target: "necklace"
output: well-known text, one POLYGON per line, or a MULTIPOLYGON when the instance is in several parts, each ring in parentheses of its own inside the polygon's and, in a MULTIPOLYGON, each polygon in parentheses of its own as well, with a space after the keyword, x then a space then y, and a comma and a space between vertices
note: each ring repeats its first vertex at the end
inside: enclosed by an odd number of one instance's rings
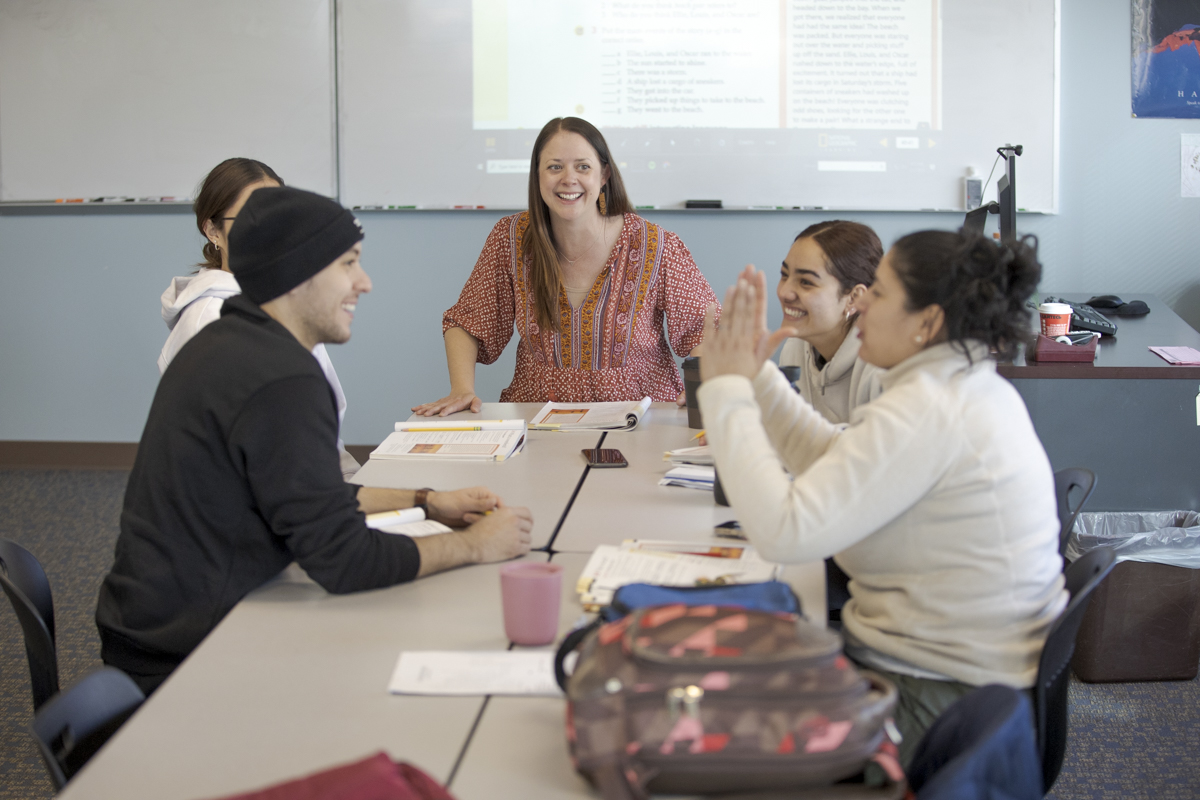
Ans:
POLYGON ((596 238, 588 248, 574 259, 569 258, 560 250, 556 246, 556 251, 562 259, 572 266, 578 261, 593 250, 606 231, 607 217, 602 220, 602 227, 596 238))

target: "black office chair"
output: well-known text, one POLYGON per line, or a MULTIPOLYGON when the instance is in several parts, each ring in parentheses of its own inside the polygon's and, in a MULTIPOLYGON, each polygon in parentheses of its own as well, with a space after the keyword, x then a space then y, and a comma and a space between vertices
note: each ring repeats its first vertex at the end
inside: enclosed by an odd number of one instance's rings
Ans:
POLYGON ((1040 658, 1034 692, 1034 709, 1038 749, 1041 757, 1044 791, 1049 793, 1062 766, 1066 748, 1068 714, 1067 701, 1071 659, 1075 649, 1075 640, 1092 592, 1110 572, 1115 562, 1115 552, 1109 547, 1099 547, 1084 555, 1068 566, 1065 572, 1066 589, 1071 597, 1066 609, 1052 625, 1040 658))
POLYGON ((909 785, 918 800, 1039 800, 1043 797, 1040 763, 1035 745, 1032 707, 1025 693, 1011 687, 993 684, 981 687, 962 697, 943 712, 927 730, 916 747, 908 772, 909 785))
POLYGON ((0 583, 12 604, 23 630, 30 671, 34 711, 38 709, 59 690, 58 671, 55 644, 55 626, 51 590, 44 571, 35 557, 19 544, 0 538, 0 583))
POLYGON ((89 674, 73 686, 50 699, 36 713, 31 729, 51 778, 57 789, 61 788, 138 708, 144 700, 143 692, 123 671, 110 667, 104 667, 89 674))
POLYGON ((1079 514, 1095 489, 1096 477, 1095 473, 1088 469, 1075 467, 1076 468, 1065 468, 1054 473, 1055 487, 1060 525, 1060 555, 1065 553, 1067 542, 1079 514), (1073 507, 1070 500, 1071 492, 1077 490, 1078 501, 1073 507))

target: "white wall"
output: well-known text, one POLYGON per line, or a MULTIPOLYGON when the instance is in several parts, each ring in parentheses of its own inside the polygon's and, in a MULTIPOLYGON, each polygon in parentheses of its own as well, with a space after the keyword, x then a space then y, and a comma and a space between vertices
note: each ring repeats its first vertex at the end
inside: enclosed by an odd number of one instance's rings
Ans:
MULTIPOLYGON (((190 215, 75 211, 37 214, 0 213, 0 439, 8 440, 137 441, 159 376, 154 362, 167 332, 158 314, 158 297, 173 275, 182 274, 198 259, 201 240, 190 215)), ((1054 217, 1020 216, 1019 229, 1040 236, 1045 273, 1043 292, 1156 293, 1195 327, 1200 327, 1200 200, 1179 198, 1179 133, 1200 133, 1200 121, 1130 119, 1129 8, 1128 0, 1062 0, 1062 213, 1054 217)), ((440 331, 440 312, 453 303, 498 212, 364 212, 365 262, 376 289, 361 303, 351 343, 331 351, 350 400, 343 436, 350 443, 377 443, 412 404, 441 396, 448 387, 440 331)), ((655 212, 649 218, 680 234, 719 295, 744 263, 754 262, 773 276, 795 233, 823 216, 796 212, 655 212)), ((851 214, 876 229, 885 243, 919 228, 953 228, 962 220, 957 214, 851 214)), ((511 376, 514 342, 497 365, 480 369, 480 395, 494 401, 511 376)), ((1003 64, 980 69, 980 92, 1003 77, 1003 64)))

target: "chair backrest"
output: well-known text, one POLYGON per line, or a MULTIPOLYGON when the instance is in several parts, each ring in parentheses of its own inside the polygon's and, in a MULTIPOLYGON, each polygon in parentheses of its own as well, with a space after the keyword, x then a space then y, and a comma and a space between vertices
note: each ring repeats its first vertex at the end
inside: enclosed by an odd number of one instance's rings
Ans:
POLYGON ((1025 693, 1007 686, 992 684, 977 689, 962 697, 943 712, 928 729, 916 747, 908 772, 909 785, 918 800, 1040 800, 1043 796, 1040 762, 1035 746, 1032 707, 1025 693))
POLYGON ((49 700, 35 715, 31 730, 56 788, 61 788, 136 710, 144 700, 143 692, 123 671, 110 667, 105 667, 90 673, 77 683, 49 700))
POLYGON ((1061 556, 1065 552, 1067 541, 1079 514, 1095 489, 1096 475, 1089 469, 1074 467, 1060 470, 1054 473, 1056 495, 1060 525, 1060 540, 1059 551, 1061 556), (1072 505, 1071 494, 1075 490, 1078 501, 1072 505))
POLYGON ((1034 694, 1034 706, 1038 748, 1041 755, 1044 789, 1048 793, 1057 777, 1065 755, 1067 732, 1067 696, 1071 659, 1075 649, 1075 640, 1092 592, 1109 573, 1115 562, 1114 550, 1100 546, 1073 562, 1065 571, 1066 588, 1070 595, 1070 600, 1065 610, 1051 627, 1040 658, 1034 694))
POLYGON ((44 571, 35 557, 19 544, 0 538, 0 585, 10 600, 23 630, 30 671, 34 711, 58 691, 59 687, 55 642, 55 626, 51 590, 44 571))

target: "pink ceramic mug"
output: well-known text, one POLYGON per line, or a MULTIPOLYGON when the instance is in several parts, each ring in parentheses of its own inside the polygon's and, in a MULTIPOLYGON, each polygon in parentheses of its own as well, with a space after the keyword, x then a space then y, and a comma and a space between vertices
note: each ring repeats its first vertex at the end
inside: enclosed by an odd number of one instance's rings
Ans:
POLYGON ((552 643, 557 638, 561 597, 562 565, 524 561, 505 565, 500 568, 501 589, 505 632, 511 642, 521 645, 538 646, 552 643))

